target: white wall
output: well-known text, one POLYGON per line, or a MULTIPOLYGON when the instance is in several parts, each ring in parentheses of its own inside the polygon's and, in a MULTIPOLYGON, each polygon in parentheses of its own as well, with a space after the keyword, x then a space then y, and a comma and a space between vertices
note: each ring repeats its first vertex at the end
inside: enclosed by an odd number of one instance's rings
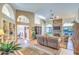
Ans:
POLYGON ((35 16, 35 22, 34 20, 35 24, 41 24, 41 22, 39 17, 36 13, 35 16))
POLYGON ((71 23, 75 20, 77 19, 75 18, 66 18, 68 19, 63 19, 63 24, 66 23, 71 23))
POLYGON ((45 19, 46 18, 41 15, 35 14, 35 24, 41 24, 41 20, 43 19, 44 21, 45 19))

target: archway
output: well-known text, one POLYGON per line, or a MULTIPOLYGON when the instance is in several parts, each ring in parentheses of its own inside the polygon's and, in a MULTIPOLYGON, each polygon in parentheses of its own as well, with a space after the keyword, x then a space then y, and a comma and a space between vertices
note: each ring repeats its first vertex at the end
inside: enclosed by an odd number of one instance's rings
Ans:
POLYGON ((21 47, 28 47, 30 43, 29 42, 29 20, 26 16, 22 15, 20 15, 19 17, 18 15, 17 22, 17 31, 18 41, 21 45, 21 47))

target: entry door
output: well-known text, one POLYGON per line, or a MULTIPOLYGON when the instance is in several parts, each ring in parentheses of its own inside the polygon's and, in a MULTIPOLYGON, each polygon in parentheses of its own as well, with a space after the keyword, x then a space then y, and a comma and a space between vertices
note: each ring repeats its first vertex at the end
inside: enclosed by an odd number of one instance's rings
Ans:
POLYGON ((17 25, 17 31, 18 43, 22 46, 20 47, 25 47, 29 46, 30 42, 29 41, 29 27, 28 27, 25 25, 17 25))

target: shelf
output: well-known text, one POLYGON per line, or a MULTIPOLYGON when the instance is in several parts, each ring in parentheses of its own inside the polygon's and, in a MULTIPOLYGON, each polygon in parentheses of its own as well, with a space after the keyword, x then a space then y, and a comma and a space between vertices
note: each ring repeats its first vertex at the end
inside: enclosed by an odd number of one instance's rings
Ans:
POLYGON ((53 32, 54 34, 53 35, 57 36, 55 35, 59 36, 57 35, 61 36, 62 32, 62 19, 57 19, 53 20, 53 32))

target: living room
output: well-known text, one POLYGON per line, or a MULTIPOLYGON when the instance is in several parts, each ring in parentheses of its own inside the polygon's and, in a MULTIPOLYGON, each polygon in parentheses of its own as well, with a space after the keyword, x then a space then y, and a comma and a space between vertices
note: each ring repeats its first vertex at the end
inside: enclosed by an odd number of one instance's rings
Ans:
MULTIPOLYGON (((10 54, 17 55, 74 55, 79 54, 79 50, 78 46, 79 42, 78 37, 79 34, 78 33, 79 29, 78 31, 79 20, 78 22, 79 16, 79 7, 78 9, 79 4, 71 4, 67 3, 69 4, 65 4, 57 3, 59 4, 53 3, 55 4, 51 3, 47 4, 48 3, 42 4, 44 3, 36 4, 38 3, 34 4, 30 3, 29 4, 25 3, 0 3, 0 20, 1 18, 0 23, 0 35, 1 40, 0 41, 3 43, 7 42, 6 43, 5 45, 10 42, 14 42, 18 44, 20 44, 21 49, 16 51, 12 51, 15 52, 10 54)), ((4 50, 0 51, 3 52, 3 51, 4 50)), ((4 54, 5 56, 5 53, 4 54)))

